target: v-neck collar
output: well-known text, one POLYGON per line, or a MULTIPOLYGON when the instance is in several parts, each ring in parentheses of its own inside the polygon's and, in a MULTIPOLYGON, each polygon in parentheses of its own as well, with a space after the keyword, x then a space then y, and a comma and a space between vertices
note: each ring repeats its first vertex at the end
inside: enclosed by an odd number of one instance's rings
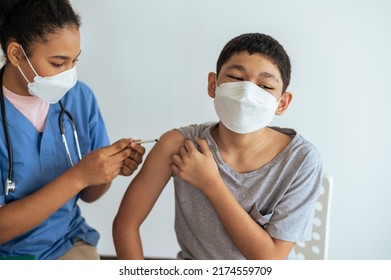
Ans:
POLYGON ((23 131, 26 136, 35 144, 40 142, 42 147, 44 138, 47 138, 47 135, 53 135, 52 131, 53 127, 51 123, 51 117, 53 114, 54 106, 50 105, 46 119, 45 126, 43 132, 39 132, 31 122, 6 98, 4 98, 5 104, 5 108, 7 116, 7 121, 10 125, 19 129, 23 131), (39 138, 43 138, 39 142, 39 138))
MULTIPOLYGON (((301 136, 292 130, 292 138, 289 144, 278 154, 270 161, 264 165, 255 170, 243 173, 239 173, 224 161, 221 156, 217 144, 213 138, 211 134, 212 129, 218 124, 209 126, 204 132, 203 135, 207 141, 209 146, 214 152, 216 159, 223 168, 229 173, 233 175, 238 178, 245 178, 250 177, 257 173, 265 171, 265 172, 278 161, 284 156, 299 139, 301 136)), ((276 129, 274 126, 270 128, 276 129)))

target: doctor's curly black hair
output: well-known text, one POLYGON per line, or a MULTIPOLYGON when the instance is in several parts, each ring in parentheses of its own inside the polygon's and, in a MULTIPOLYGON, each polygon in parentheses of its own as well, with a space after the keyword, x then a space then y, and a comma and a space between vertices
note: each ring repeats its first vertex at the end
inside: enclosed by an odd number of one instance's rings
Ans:
POLYGON ((30 55, 31 46, 36 42, 46 42, 48 34, 53 34, 59 29, 76 27, 79 28, 81 23, 79 15, 73 9, 69 0, 1 0, 0 5, 0 43, 4 54, 6 55, 8 44, 13 41, 15 41, 22 45, 27 54, 30 55))

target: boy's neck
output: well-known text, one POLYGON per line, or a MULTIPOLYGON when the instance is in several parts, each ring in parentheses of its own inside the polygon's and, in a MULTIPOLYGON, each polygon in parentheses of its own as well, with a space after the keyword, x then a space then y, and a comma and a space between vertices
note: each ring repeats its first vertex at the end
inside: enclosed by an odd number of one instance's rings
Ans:
POLYGON ((293 139, 289 136, 267 127, 253 133, 245 134, 238 134, 229 130, 220 123, 216 128, 211 131, 211 135, 216 142, 222 160, 238 173, 246 173, 260 168, 268 163, 276 157, 290 142, 293 139))
POLYGON ((223 150, 227 151, 229 150, 234 151, 236 150, 242 152, 250 152, 264 148, 268 145, 271 132, 271 129, 267 127, 252 133, 242 134, 235 133, 228 129, 220 123, 211 132, 211 134, 219 148, 219 150, 223 150))

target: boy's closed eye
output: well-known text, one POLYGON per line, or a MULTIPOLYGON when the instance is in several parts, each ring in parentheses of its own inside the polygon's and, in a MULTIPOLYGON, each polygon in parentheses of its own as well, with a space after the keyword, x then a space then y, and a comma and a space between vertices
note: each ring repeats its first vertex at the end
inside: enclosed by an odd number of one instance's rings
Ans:
MULTIPOLYGON (((227 77, 235 81, 245 81, 245 79, 239 76, 237 76, 229 74, 228 76, 227 74, 227 77)), ((257 84, 258 86, 259 87, 266 90, 273 90, 274 88, 264 84, 257 84)))
POLYGON ((227 77, 233 80, 238 81, 244 81, 244 78, 243 78, 239 76, 231 75, 227 75, 227 77))
POLYGON ((263 89, 268 90, 272 90, 275 89, 271 87, 266 85, 257 85, 263 89))

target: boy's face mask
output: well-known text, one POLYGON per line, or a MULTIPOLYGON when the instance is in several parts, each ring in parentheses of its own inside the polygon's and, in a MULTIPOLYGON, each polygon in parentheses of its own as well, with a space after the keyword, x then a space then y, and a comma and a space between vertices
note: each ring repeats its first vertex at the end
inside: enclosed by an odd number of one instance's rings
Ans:
POLYGON ((76 66, 66 71, 60 73, 56 75, 49 77, 40 77, 37 73, 33 67, 21 45, 21 49, 35 75, 33 82, 31 84, 19 66, 17 67, 27 82, 28 84, 28 91, 31 95, 36 96, 42 100, 48 103, 53 104, 57 103, 77 82, 77 77, 76 66))
POLYGON ((253 132, 265 127, 272 121, 279 103, 274 96, 251 82, 247 81, 241 82, 231 82, 222 84, 216 87, 214 103, 216 112, 222 123, 229 129, 234 132, 242 134, 253 132))

